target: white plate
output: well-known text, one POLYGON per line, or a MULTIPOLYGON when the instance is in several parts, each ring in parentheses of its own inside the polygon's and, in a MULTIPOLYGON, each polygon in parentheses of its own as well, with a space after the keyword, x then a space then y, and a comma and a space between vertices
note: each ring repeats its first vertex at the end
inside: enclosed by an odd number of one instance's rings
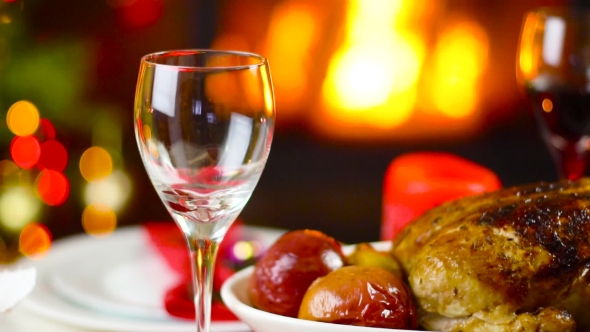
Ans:
MULTIPOLYGON (((196 329, 194 322, 169 316, 162 307, 164 292, 177 283, 178 277, 149 245, 147 232, 141 227, 122 227, 106 238, 95 238, 82 234, 55 241, 47 257, 35 262, 24 261, 21 265, 36 266, 38 274, 35 290, 20 304, 23 308, 50 319, 72 325, 96 330, 130 332, 192 332, 196 329)), ((284 231, 257 227, 245 226, 245 236, 255 236, 266 245, 274 242, 284 231)), ((251 331, 245 324, 238 321, 213 322, 211 327, 212 332, 227 332, 251 331)))
MULTIPOLYGON (((288 317, 283 316, 270 313, 252 307, 247 295, 248 283, 255 267, 248 267, 228 278, 222 287, 221 291, 221 295, 228 308, 237 316, 254 330, 258 332, 273 332, 277 331, 286 332, 403 332, 410 332, 410 330, 388 329, 335 324, 311 321, 288 317)), ((374 248, 380 251, 385 251, 389 250, 391 246, 391 242, 376 242, 372 244, 374 248)), ((344 253, 348 254, 354 249, 353 245, 343 246, 344 253)))

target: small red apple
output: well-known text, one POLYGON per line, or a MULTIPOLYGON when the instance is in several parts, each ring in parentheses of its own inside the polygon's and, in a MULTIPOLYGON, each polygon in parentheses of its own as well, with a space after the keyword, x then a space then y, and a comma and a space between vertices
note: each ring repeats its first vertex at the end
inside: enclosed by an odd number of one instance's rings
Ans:
POLYGON ((262 258, 256 263, 249 287, 250 302, 257 308, 268 312, 291 317, 297 317, 301 301, 310 284, 315 280, 345 265, 346 257, 342 252, 340 244, 333 238, 319 231, 309 230, 297 230, 286 233, 282 236, 270 247, 262 258))

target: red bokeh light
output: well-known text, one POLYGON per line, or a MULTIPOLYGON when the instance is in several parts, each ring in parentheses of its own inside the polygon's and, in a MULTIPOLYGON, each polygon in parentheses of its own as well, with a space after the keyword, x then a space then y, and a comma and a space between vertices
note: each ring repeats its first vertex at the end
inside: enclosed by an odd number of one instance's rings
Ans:
POLYGON ((15 163, 19 166, 24 169, 29 169, 33 167, 38 161, 40 157, 41 153, 41 149, 39 141, 36 137, 31 135, 32 136, 16 136, 12 141, 10 147, 11 156, 15 163))
POLYGON ((137 28, 148 26, 154 23, 162 16, 163 8, 163 4, 162 0, 138 0, 131 4, 131 5, 120 8, 122 20, 124 24, 130 27, 137 28))
POLYGON ((63 172, 67 165, 68 159, 68 154, 64 146, 59 142, 55 140, 49 140, 41 144, 41 155, 38 164, 39 169, 42 170, 47 169, 54 170, 59 172, 63 172))
POLYGON ((45 138, 45 140, 50 140, 55 139, 56 135, 56 131, 53 125, 48 119, 42 118, 40 121, 40 126, 39 126, 41 133, 45 138))
POLYGON ((69 181, 62 173, 52 170, 46 169, 41 172, 37 178, 36 185, 37 190, 40 197, 47 205, 56 206, 63 204, 69 196, 70 188, 69 181))

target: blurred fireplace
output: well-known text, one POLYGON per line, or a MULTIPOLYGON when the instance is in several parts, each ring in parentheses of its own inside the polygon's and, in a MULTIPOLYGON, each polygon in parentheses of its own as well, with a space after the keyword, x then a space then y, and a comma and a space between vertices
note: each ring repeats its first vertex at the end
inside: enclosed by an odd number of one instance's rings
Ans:
POLYGON ((514 76, 515 53, 522 15, 527 8, 536 4, 531 1, 515 3, 504 0, 491 3, 482 1, 376 0, 282 0, 227 0, 221 8, 217 32, 212 48, 242 49, 265 54, 269 59, 275 87, 279 129, 303 130, 323 138, 348 141, 366 141, 451 140, 472 137, 487 127, 517 116, 514 106, 520 102, 514 76))

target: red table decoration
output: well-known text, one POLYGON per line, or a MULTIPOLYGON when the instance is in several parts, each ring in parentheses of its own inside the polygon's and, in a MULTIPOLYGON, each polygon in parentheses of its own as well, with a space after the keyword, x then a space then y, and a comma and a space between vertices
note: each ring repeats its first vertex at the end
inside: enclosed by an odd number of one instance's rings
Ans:
POLYGON ((427 210, 448 201, 467 196, 495 190, 501 188, 501 182, 497 176, 492 170, 466 159, 449 153, 433 152, 415 152, 402 155, 394 159, 389 165, 384 178, 381 240, 392 240, 404 226, 427 210))
MULTIPOLYGON (((190 257, 186 241, 179 228, 174 222, 147 222, 142 225, 147 232, 150 245, 155 248, 159 255, 164 258, 170 268, 183 277, 181 282, 166 293, 163 305, 169 314, 176 317, 194 320, 195 316, 194 297, 192 287, 190 257)), ((234 244, 241 239, 243 223, 237 219, 229 229, 218 249, 218 257, 213 278, 214 295, 218 294, 224 281, 236 271, 222 263, 223 258, 228 256, 234 244)), ((236 316, 227 309, 217 296, 213 301, 211 311, 213 321, 226 321, 239 320, 236 316)))

